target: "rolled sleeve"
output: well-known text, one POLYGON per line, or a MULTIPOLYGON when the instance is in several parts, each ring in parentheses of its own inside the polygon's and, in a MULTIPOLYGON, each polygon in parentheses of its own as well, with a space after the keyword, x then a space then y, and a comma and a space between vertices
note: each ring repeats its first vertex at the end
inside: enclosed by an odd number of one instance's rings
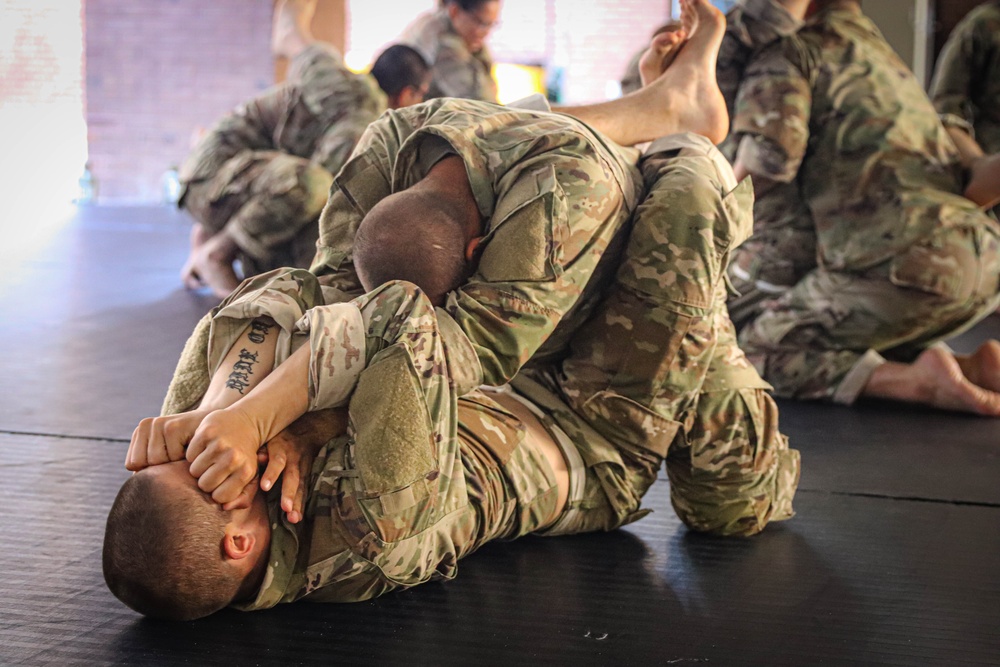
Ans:
POLYGON ((310 346, 309 411, 346 405, 355 388, 366 359, 365 325, 360 311, 354 303, 339 303, 310 309, 296 324, 296 331, 308 333, 310 346))
POLYGON ((780 182, 789 182, 794 179, 803 160, 808 146, 812 99, 810 82, 800 69, 785 57, 782 44, 764 50, 748 69, 736 103, 732 132, 740 144, 738 157, 753 175, 780 182))

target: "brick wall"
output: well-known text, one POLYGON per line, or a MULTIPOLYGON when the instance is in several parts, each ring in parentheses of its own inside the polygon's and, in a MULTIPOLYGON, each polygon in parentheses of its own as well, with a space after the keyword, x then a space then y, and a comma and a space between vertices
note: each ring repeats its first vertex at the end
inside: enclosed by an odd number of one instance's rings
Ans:
POLYGON ((89 152, 92 171, 98 182, 99 202, 155 202, 161 199, 161 177, 166 169, 181 162, 189 151, 195 128, 209 126, 221 115, 274 82, 274 64, 269 51, 272 0, 85 0, 86 88, 89 152))
MULTIPOLYGON (((166 169, 181 162, 189 151, 195 128, 209 126, 221 115, 274 82, 274 69, 269 47, 272 0, 85 0, 86 84, 88 135, 91 167, 98 184, 100 202, 160 202, 162 176, 166 169)), ((501 26, 489 39, 498 60, 542 65, 563 70, 563 103, 600 101, 611 95, 630 57, 647 41, 651 32, 671 14, 672 0, 504 0, 501 26)), ((348 0, 348 51, 379 51, 412 18, 434 4, 435 0, 395 0, 394 11, 366 0, 348 0)))

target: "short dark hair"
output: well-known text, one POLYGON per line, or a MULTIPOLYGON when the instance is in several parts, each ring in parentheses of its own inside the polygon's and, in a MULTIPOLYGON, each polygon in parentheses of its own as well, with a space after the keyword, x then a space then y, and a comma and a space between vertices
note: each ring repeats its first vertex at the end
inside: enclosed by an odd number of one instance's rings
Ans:
POLYGON ((407 87, 420 88, 429 77, 430 67, 422 55, 412 47, 401 44, 394 44, 385 49, 378 57, 371 68, 371 74, 376 80, 380 88, 389 96, 396 96, 407 87))
POLYGON ((103 550, 103 570, 106 583, 114 595, 133 610, 150 617, 183 621, 204 617, 227 606, 236 598, 242 581, 236 572, 226 568, 222 555, 222 546, 227 520, 226 513, 206 494, 195 488, 168 488, 168 482, 140 472, 130 477, 121 488, 108 515, 103 550))
POLYGON ((450 204, 439 197, 422 191, 403 190, 380 201, 363 219, 358 229, 353 246, 353 261, 366 290, 371 290, 389 281, 402 280, 418 285, 435 305, 440 305, 448 293, 464 283, 470 273, 470 266, 465 257, 465 234, 460 217, 450 204))
POLYGON ((489 2, 498 1, 500 0, 445 0, 445 4, 456 4, 463 10, 467 12, 473 12, 489 2))

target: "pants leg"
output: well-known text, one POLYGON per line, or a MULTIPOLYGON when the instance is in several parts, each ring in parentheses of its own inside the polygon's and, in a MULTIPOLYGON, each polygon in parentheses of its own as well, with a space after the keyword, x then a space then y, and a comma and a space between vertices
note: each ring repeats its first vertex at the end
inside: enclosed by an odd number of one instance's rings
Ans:
POLYGON ((735 328, 723 311, 717 319, 717 346, 696 405, 691 413, 690 425, 674 443, 668 455, 666 466, 671 485, 671 500, 676 512, 688 526, 700 531, 724 534, 750 535, 760 531, 771 521, 785 520, 793 516, 792 501, 799 480, 800 462, 797 450, 789 449, 787 439, 778 429, 778 408, 767 391, 771 388, 760 377, 737 344, 735 328))
POLYGON ((562 424, 579 447, 588 469, 588 487, 595 483, 606 499, 602 506, 594 490, 584 495, 595 505, 582 515, 577 530, 609 529, 642 515, 636 511, 642 495, 653 483, 664 460, 668 460, 668 475, 679 480, 673 493, 675 506, 697 508, 680 514, 692 528, 717 532, 757 532, 774 513, 776 461, 782 457, 762 452, 749 462, 742 452, 751 440, 760 448, 788 449, 783 437, 751 438, 744 434, 765 430, 777 434, 776 414, 760 408, 756 394, 757 409, 730 410, 723 401, 704 398, 704 384, 714 369, 712 389, 752 391, 767 386, 746 367, 738 374, 730 373, 731 341, 719 349, 720 335, 731 331, 724 305, 723 273, 731 247, 743 240, 751 229, 748 184, 736 187, 732 172, 712 145, 689 138, 684 148, 647 156, 641 165, 649 193, 637 212, 625 257, 614 284, 595 316, 577 333, 569 358, 541 384, 550 384, 577 418, 562 424), (698 498, 712 496, 730 501, 721 520, 709 518, 713 506, 701 509, 698 498), (692 446, 688 441, 701 435, 706 445, 692 446), (745 478, 738 484, 727 483, 734 473, 745 478), (735 464, 717 465, 730 456, 735 464), (735 515, 740 506, 749 518, 735 515), (685 485, 682 472, 693 482, 685 485), (588 439, 587 430, 600 437, 588 439))
POLYGON ((245 275, 250 276, 284 266, 307 267, 315 253, 315 243, 318 237, 318 217, 328 197, 333 175, 306 159, 278 151, 256 151, 246 150, 229 159, 212 177, 187 183, 182 206, 213 235, 225 229, 238 245, 245 275))
POLYGON ((760 373, 774 386, 776 395, 804 399, 830 399, 846 403, 855 401, 871 373, 861 378, 854 369, 864 369, 866 356, 876 352, 897 361, 909 361, 933 343, 953 336, 970 327, 995 310, 1000 297, 1000 237, 996 223, 982 216, 983 223, 943 228, 931 238, 910 248, 895 258, 864 273, 833 272, 820 268, 810 273, 782 298, 766 304, 761 314, 740 331, 740 344, 760 373))

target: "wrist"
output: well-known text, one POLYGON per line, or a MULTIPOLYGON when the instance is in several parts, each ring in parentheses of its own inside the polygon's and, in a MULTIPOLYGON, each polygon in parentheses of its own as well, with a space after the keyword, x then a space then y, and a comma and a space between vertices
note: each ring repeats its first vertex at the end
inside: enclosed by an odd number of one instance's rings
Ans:
POLYGON ((251 406, 246 405, 244 400, 220 410, 231 423, 241 424, 246 437, 241 439, 241 447, 245 453, 254 456, 261 445, 268 441, 268 424, 262 419, 258 411, 253 410, 251 406))

